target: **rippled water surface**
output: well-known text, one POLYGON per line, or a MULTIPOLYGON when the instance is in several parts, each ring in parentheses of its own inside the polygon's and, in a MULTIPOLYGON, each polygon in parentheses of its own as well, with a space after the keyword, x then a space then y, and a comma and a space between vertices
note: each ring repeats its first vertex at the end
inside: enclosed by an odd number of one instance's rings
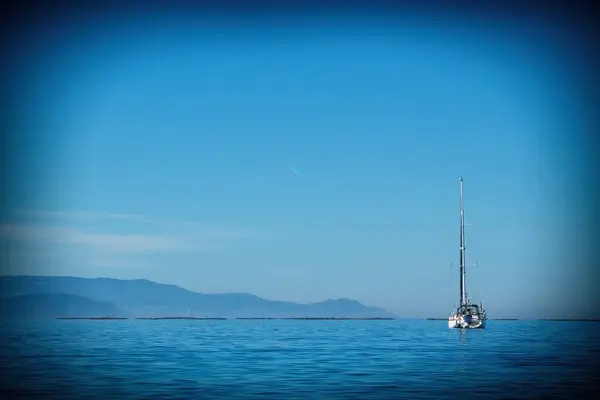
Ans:
POLYGON ((53 395, 57 398, 155 397, 213 399, 219 398, 328 399, 446 398, 468 395, 484 398, 537 398, 554 394, 561 398, 572 398, 589 393, 600 352, 598 344, 599 323, 581 322, 488 321, 488 329, 464 332, 448 329, 445 321, 243 321, 161 320, 89 321, 83 320, 5 325, 0 326, 2 341, 0 383, 2 390, 13 393, 53 395))

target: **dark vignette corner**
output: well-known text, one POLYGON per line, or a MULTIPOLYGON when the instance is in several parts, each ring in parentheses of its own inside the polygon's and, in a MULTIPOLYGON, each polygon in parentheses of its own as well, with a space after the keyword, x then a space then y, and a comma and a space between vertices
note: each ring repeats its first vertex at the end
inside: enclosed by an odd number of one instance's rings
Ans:
MULTIPOLYGON (((28 177, 19 171, 19 165, 27 162, 27 143, 22 141, 17 128, 17 115, 27 115, 28 110, 19 110, 13 99, 21 83, 12 78, 20 42, 25 37, 43 38, 47 25, 63 19, 82 20, 125 16, 131 13, 161 10, 185 13, 229 13, 234 21, 251 20, 257 16, 281 14, 291 17, 310 14, 325 16, 329 13, 356 11, 378 12, 400 16, 409 12, 431 17, 463 15, 483 21, 516 18, 523 21, 543 21, 579 47, 582 67, 579 92, 587 109, 583 111, 587 121, 585 130, 574 134, 570 139, 582 151, 580 155, 587 187, 586 195, 594 198, 589 209, 581 210, 587 217, 586 248, 585 263, 581 267, 592 280, 600 277, 597 249, 600 220, 598 205, 599 167, 597 157, 600 152, 598 133, 600 129, 598 111, 600 107, 598 73, 599 69, 598 14, 592 1, 493 1, 462 1, 458 2, 438 1, 344 1, 234 1, 230 0, 214 1, 144 1, 134 0, 126 2, 116 1, 89 2, 68 0, 60 1, 31 0, 26 2, 11 1, 3 3, 2 38, 2 105, 0 117, 1 169, 0 224, 6 221, 7 211, 19 205, 18 187, 28 177)), ((598 386, 598 370, 589 371, 590 385, 598 386)), ((380 390, 380 399, 393 393, 390 387, 384 390, 365 388, 367 392, 380 390)), ((0 247, 0 259, 3 265, 7 262, 7 246, 0 247)), ((5 372, 5 365, 0 376, 0 393, 7 383, 5 372)), ((17 367, 19 362, 10 354, 1 354, 1 359, 14 361, 17 367)), ((600 367, 599 354, 591 354, 596 368, 600 367)), ((71 388, 58 386, 56 392, 66 394, 71 388)), ((600 298, 596 298, 594 306, 600 309, 600 298)), ((227 397, 225 393, 212 393, 217 396, 227 397)))

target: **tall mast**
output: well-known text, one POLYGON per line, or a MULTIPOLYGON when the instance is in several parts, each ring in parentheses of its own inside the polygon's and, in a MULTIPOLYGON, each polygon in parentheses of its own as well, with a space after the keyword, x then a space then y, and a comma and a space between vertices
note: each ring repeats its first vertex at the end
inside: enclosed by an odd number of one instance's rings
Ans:
POLYGON ((460 181, 460 305, 462 306, 466 305, 467 301, 466 294, 465 271, 465 252, 464 215, 463 192, 463 179, 461 176, 460 181))

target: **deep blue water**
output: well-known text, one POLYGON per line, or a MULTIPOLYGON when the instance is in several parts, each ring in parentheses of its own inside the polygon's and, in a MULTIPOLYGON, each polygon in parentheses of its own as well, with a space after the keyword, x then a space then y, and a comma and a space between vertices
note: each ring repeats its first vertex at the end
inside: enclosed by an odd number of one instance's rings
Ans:
POLYGON ((329 399, 448 398, 466 394, 478 398, 538 398, 556 394, 558 398, 573 398, 591 393, 591 379, 598 367, 600 322, 488 321, 488 329, 463 332, 448 329, 445 321, 205 321, 165 320, 88 321, 82 320, 4 325, 0 326, 1 352, 0 388, 7 391, 65 398, 153 397, 213 399, 237 398, 308 399, 329 399))

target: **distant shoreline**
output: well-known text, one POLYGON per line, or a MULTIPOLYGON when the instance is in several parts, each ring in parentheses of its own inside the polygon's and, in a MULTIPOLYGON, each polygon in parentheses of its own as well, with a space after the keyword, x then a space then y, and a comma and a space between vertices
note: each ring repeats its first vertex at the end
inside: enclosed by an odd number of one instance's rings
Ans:
POLYGON ((195 320, 225 320, 228 318, 220 317, 135 317, 132 319, 143 320, 195 320))
POLYGON ((65 320, 125 320, 129 319, 142 320, 393 320, 396 318, 378 317, 237 317, 233 318, 217 317, 194 317, 184 316, 180 317, 174 316, 168 316, 164 317, 135 317, 131 318, 125 317, 56 317, 56 319, 65 320))
MULTIPOLYGON (((357 320, 371 321, 384 320, 382 321, 397 320, 404 320, 401 318, 377 317, 234 317, 230 318, 222 317, 202 317, 180 316, 150 317, 112 317, 108 316, 104 317, 91 317, 55 317, 59 320, 126 320, 130 319, 141 320, 309 320, 348 321, 359 321, 357 320)), ((528 319, 506 318, 489 319, 495 321, 534 321, 557 322, 600 322, 600 319, 528 319)), ((446 321, 448 318, 426 318, 426 320, 433 321, 446 321)))
POLYGON ((600 322, 600 319, 579 319, 574 318, 570 319, 538 319, 538 321, 544 321, 563 322, 600 322))
POLYGON ((56 319, 63 320, 126 320, 129 318, 127 317, 56 317, 56 319))

